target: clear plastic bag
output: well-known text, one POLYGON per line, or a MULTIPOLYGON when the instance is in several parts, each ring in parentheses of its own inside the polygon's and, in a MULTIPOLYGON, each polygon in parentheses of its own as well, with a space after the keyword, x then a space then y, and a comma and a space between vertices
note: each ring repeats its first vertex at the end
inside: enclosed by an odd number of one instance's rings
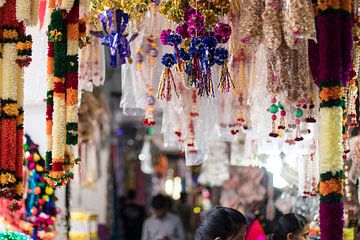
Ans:
POLYGON ((241 42, 245 44, 253 44, 257 45, 261 42, 262 38, 262 21, 261 16, 263 9, 263 0, 242 0, 241 4, 242 8, 240 19, 240 31, 239 33, 241 37, 241 42))
POLYGON ((284 16, 283 23, 284 39, 289 48, 297 48, 300 43, 299 39, 312 39, 316 41, 316 32, 315 23, 311 1, 305 0, 285 0, 283 4, 283 14, 284 16))
POLYGON ((278 0, 265 0, 265 9, 263 13, 262 12, 263 28, 264 40, 263 42, 265 46, 266 46, 268 50, 276 51, 281 45, 283 41, 282 34, 281 17, 280 5, 278 0))

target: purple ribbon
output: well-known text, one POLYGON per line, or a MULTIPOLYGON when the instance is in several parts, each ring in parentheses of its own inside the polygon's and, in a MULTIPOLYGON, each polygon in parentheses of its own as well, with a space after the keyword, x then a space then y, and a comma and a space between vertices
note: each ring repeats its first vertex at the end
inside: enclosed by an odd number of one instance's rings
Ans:
POLYGON ((126 63, 126 58, 131 57, 130 44, 129 44, 134 38, 132 37, 129 41, 127 38, 127 34, 124 33, 128 25, 129 18, 128 14, 124 13, 122 10, 118 9, 115 13, 116 27, 116 31, 114 30, 113 21, 113 14, 112 10, 107 10, 106 15, 102 13, 99 16, 99 18, 102 23, 103 27, 103 31, 105 32, 105 36, 101 38, 101 43, 109 48, 110 54, 110 64, 113 68, 117 66, 117 53, 119 56, 119 64, 121 65, 126 63), (107 27, 109 28, 110 32, 107 31, 107 27))

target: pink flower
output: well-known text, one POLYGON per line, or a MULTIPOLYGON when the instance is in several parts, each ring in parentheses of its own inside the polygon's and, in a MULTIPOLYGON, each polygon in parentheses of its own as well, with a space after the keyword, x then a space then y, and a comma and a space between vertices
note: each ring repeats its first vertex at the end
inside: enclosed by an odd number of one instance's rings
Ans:
POLYGON ((184 24, 180 25, 176 28, 176 33, 180 35, 183 39, 189 38, 190 36, 188 32, 188 26, 185 22, 184 24))
POLYGON ((172 31, 171 29, 166 29, 162 31, 160 35, 160 40, 163 45, 168 45, 167 41, 168 37, 172 31))

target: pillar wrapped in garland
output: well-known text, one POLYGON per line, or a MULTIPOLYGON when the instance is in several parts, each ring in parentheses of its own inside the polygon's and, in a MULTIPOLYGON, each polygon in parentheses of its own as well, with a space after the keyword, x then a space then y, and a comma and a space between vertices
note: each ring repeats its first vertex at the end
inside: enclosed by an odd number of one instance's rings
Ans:
POLYGON ((46 158, 49 171, 49 179, 51 186, 56 187, 67 184, 69 179, 73 177, 72 167, 76 161, 74 154, 74 150, 77 145, 78 133, 78 50, 81 39, 81 32, 85 31, 79 24, 79 0, 67 0, 59 1, 51 0, 48 5, 51 11, 51 19, 48 28, 48 35, 49 39, 48 46, 48 81, 47 104, 46 119, 47 149, 46 158))
POLYGON ((331 0, 324 0, 320 1, 313 1, 315 6, 317 30, 317 39, 318 43, 310 42, 309 54, 311 68, 315 83, 320 87, 320 126, 319 147, 320 169, 320 228, 322 240, 343 240, 344 212, 343 198, 344 194, 343 145, 343 134, 347 133, 343 127, 346 120, 343 115, 346 104, 345 100, 349 81, 349 75, 351 67, 351 55, 352 45, 351 0, 335 1, 331 0))
MULTIPOLYGON (((37 20, 38 0, 2 0, 0 3, 0 84, 1 109, 0 124, 0 197, 6 198, 12 200, 17 200, 21 199, 23 191, 23 137, 24 133, 23 128, 23 77, 24 73, 23 69, 30 64, 32 43, 31 36, 26 35, 25 30, 25 25, 35 25, 37 20)), ((16 203, 10 207, 16 207, 16 203)))

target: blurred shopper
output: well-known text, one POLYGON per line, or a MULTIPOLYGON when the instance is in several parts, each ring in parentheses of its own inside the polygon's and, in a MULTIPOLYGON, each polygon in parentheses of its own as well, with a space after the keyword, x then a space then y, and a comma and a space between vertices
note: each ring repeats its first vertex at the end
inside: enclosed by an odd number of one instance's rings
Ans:
POLYGON ((246 235, 247 225, 247 221, 244 215, 238 211, 234 209, 223 207, 216 207, 208 212, 200 225, 196 235, 196 240, 244 240, 246 235))
POLYGON ((298 214, 293 213, 289 213, 281 217, 278 222, 277 226, 274 230, 271 240, 308 240, 309 230, 309 225, 306 219, 302 216, 298 214))
POLYGON ((182 222, 184 228, 186 239, 187 240, 193 240, 192 235, 192 226, 191 228, 192 220, 192 209, 190 205, 188 203, 187 193, 186 192, 182 192, 180 198, 180 199, 176 207, 176 212, 180 218, 182 222))
POLYGON ((123 221, 125 240, 141 240, 141 238, 142 226, 145 219, 145 210, 144 206, 139 205, 135 202, 136 198, 136 191, 131 189, 128 193, 124 206, 122 208, 121 213, 123 221))
POLYGON ((154 212, 152 216, 146 220, 143 229, 142 236, 142 240, 184 240, 184 232, 182 224, 180 218, 174 214, 169 212, 169 202, 167 197, 161 194, 157 194, 159 195, 154 196, 151 203, 154 212))

